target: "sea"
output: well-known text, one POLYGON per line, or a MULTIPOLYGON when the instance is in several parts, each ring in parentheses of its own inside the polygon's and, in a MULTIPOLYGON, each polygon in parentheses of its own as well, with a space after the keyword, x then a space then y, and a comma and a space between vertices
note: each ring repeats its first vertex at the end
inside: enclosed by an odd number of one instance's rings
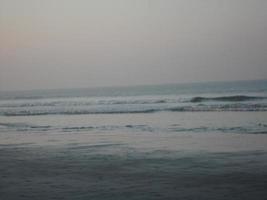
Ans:
POLYGON ((267 81, 241 81, 237 82, 217 82, 147 86, 115 87, 78 89, 43 90, 0 92, 0 132, 50 132, 107 131, 111 130, 135 132, 143 131, 156 132, 225 132, 249 134, 254 134, 265 133, 267 124, 265 117, 246 119, 246 113, 253 112, 253 115, 258 115, 257 112, 267 112, 267 81), (228 112, 237 113, 239 119, 229 121, 218 119, 202 120, 202 115, 207 112, 211 112, 215 113, 228 112), (168 120, 162 119, 155 124, 145 121, 126 120, 123 124, 123 119, 132 114, 141 118, 148 118, 152 116, 163 115, 168 118, 168 116, 173 118, 168 120), (193 113, 192 117, 196 116, 200 117, 198 122, 190 123, 190 118, 183 121, 174 118, 185 117, 189 113, 193 113), (99 116, 107 116, 108 114, 111 119, 119 117, 118 122, 106 120, 100 120, 96 123, 89 121, 93 117, 99 120, 99 116))
POLYGON ((109 87, 20 91, 0 91, 0 199, 168 199, 267 199, 267 80, 212 82, 116 87, 109 87))

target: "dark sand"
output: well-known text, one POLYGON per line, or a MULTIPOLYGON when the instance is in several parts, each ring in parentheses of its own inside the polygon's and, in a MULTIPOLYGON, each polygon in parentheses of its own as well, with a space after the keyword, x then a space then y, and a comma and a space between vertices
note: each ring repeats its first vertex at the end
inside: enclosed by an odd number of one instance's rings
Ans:
POLYGON ((251 200, 267 198, 267 152, 262 150, 252 151, 219 152, 197 151, 172 151, 166 150, 140 151, 123 144, 108 143, 96 145, 76 143, 62 145, 48 146, 41 146, 26 144, 17 145, 3 144, 0 147, 0 200, 36 199, 43 200, 52 199, 97 199, 101 200, 120 199, 125 200, 142 199, 146 200, 153 199, 194 199, 199 200, 234 199, 251 200))

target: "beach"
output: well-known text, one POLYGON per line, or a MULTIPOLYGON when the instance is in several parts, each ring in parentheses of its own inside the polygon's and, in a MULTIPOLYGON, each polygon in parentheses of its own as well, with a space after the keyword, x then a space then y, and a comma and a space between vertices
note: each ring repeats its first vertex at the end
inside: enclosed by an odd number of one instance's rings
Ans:
MULTIPOLYGON (((206 132, 191 132, 185 131, 168 133, 159 131, 153 132, 139 123, 148 124, 151 129, 164 121, 170 123, 177 128, 173 121, 186 122, 189 117, 195 123, 204 126, 203 122, 214 123, 221 118, 226 123, 238 117, 241 113, 229 112, 216 113, 212 112, 206 113, 159 113, 152 115, 129 114, 113 116, 111 115, 81 116, 85 119, 100 127, 109 122, 109 126, 106 125, 106 130, 84 130, 65 132, 33 132, 0 134, 0 147, 1 177, 0 198, 5 199, 151 199, 260 199, 266 195, 267 166, 267 134, 261 134, 206 132), (118 131, 114 125, 126 128, 124 131, 118 131), (136 127, 128 125, 130 120, 136 122, 136 127)), ((265 120, 266 112, 249 113, 242 113, 243 117, 239 122, 248 123, 252 120, 265 120)), ((79 120, 80 116, 69 116, 71 121, 79 120)), ((45 116, 35 117, 36 120, 43 121, 45 116)))
POLYGON ((217 0, 208 1, 166 0, 149 1, 126 0, 104 1, 95 0, 85 1, 62 1, 48 0, 42 1, 0 0, 0 168, 0 200, 267 200, 267 24, 267 1, 217 0))
POLYGON ((0 93, 0 199, 100 199, 213 199, 265 199, 267 195, 266 189, 267 181, 267 100, 266 89, 267 85, 265 81, 253 82, 215 83, 114 88, 12 92, 0 93))

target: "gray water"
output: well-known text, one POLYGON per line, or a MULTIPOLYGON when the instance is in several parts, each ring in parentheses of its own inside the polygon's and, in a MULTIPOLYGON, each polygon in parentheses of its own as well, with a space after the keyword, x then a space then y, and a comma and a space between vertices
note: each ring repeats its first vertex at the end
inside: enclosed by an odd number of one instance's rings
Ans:
POLYGON ((40 131, 50 132, 81 131, 88 131, 116 129, 121 130, 130 129, 133 131, 139 131, 140 127, 158 132, 167 132, 171 131, 182 132, 190 131, 191 132, 204 131, 251 133, 265 133, 267 124, 264 120, 247 122, 243 124, 212 124, 210 125, 205 123, 199 126, 195 122, 190 126, 181 124, 174 129, 171 123, 157 125, 143 124, 139 124, 134 121, 127 122, 127 124, 102 123, 98 124, 91 123, 85 120, 88 116, 92 116, 110 114, 115 116, 123 114, 140 114, 140 116, 149 116, 144 114, 176 113, 193 112, 212 112, 225 112, 229 111, 233 112, 263 112, 267 111, 267 81, 242 81, 238 82, 200 83, 174 85, 144 86, 113 88, 71 89, 59 90, 28 91, 12 92, 0 92, 0 131, 40 131), (82 119, 69 122, 74 115, 79 116, 82 119), (36 121, 37 116, 44 117, 42 121, 36 121), (51 122, 50 118, 59 123, 51 122))
POLYGON ((172 85, 99 88, 0 92, 0 199, 267 199, 267 171, 267 81, 238 81, 240 82, 200 83, 172 85))

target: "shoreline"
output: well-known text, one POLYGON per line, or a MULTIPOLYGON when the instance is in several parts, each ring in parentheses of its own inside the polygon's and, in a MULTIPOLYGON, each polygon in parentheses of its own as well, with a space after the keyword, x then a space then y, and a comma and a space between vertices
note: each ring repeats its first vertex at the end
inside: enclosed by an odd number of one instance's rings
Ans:
POLYGON ((162 199, 213 199, 217 200, 228 199, 233 200, 240 199, 244 200, 260 199, 267 196, 266 186, 267 174, 267 151, 253 151, 217 152, 181 150, 177 151, 164 150, 140 151, 125 145, 116 144, 90 145, 73 143, 69 145, 41 146, 17 146, 1 147, 0 152, 0 179, 0 198, 5 199, 23 200, 30 199, 78 199, 82 200, 91 199, 107 200, 112 199, 127 199, 131 200, 140 199, 162 199))
POLYGON ((123 145, 140 151, 167 150, 174 151, 185 150, 215 152, 224 152, 247 151, 267 151, 267 134, 249 134, 227 133, 156 133, 144 132, 140 133, 110 132, 104 133, 94 132, 96 133, 88 132, 81 132, 77 133, 73 132, 71 133, 4 133, 0 133, 0 148, 10 145, 29 146, 33 146, 48 147, 69 145, 73 144, 77 145, 92 145, 115 144, 123 145))

